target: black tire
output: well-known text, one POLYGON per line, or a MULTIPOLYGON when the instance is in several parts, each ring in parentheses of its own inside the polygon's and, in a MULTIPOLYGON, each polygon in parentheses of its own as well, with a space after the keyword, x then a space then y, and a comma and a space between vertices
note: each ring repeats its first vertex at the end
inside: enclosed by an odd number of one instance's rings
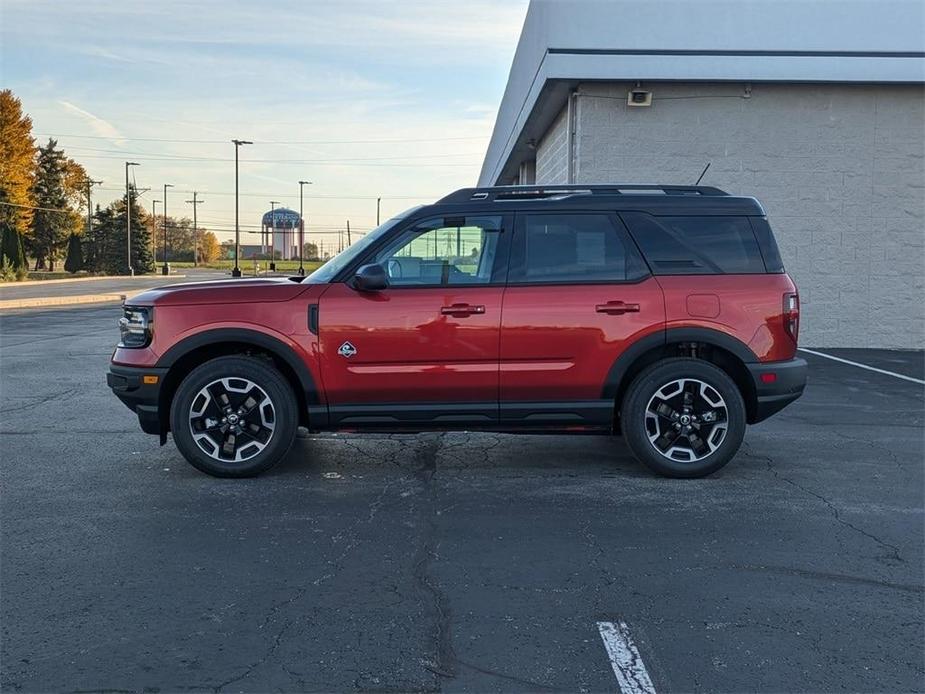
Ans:
POLYGON ((292 446, 298 427, 297 400, 289 383, 273 365, 262 359, 246 356, 227 356, 210 360, 192 370, 179 385, 172 402, 170 416, 171 429, 176 446, 187 461, 202 472, 218 477, 248 477, 264 472, 282 459, 292 446), (246 387, 245 380, 258 388, 247 391, 262 399, 248 409, 247 392, 227 389, 220 385, 215 386, 231 400, 231 409, 238 408, 231 414, 221 411, 219 396, 211 400, 205 396, 200 397, 201 390, 221 379, 231 379, 228 383, 233 388, 246 387), (211 427, 209 437, 202 446, 195 440, 192 428, 224 416, 229 419, 233 414, 239 416, 236 430, 229 429, 227 424, 211 427), (239 442, 233 456, 248 456, 242 460, 220 459, 227 451, 218 445, 213 437, 227 443, 230 434, 239 442), (195 402, 197 410, 206 407, 205 414, 194 423, 191 418, 195 402), (242 429, 247 426, 257 427, 258 437, 242 429), (202 447, 214 446, 213 455, 202 447), (243 411, 249 414, 237 415, 243 411))
POLYGON ((636 458, 659 475, 677 478, 694 478, 706 476, 722 468, 739 450, 745 433, 746 411, 742 395, 734 382, 723 370, 706 361, 687 358, 672 358, 660 361, 644 369, 632 382, 625 395, 621 410, 621 428, 627 443, 636 458), (700 395, 696 381, 707 385, 705 392, 716 402, 715 393, 721 397, 724 407, 714 407, 700 395), (674 392, 668 386, 679 381, 682 389, 669 403, 659 395, 674 392), (685 410, 685 389, 692 391, 693 406, 685 410), (657 405, 666 404, 671 415, 657 414, 657 405), (692 416, 702 421, 694 421, 685 428, 680 422, 689 421, 692 416), (711 422, 703 420, 704 414, 715 419, 711 422), (725 417, 725 433, 720 424, 725 417), (648 416, 650 401, 654 408, 648 416), (660 452, 659 443, 668 451, 660 452), (680 419, 688 411, 688 420, 680 419), (683 431, 688 431, 692 438, 688 439, 683 431), (687 456, 690 460, 674 459, 687 456), (716 446, 710 441, 715 436, 716 446))

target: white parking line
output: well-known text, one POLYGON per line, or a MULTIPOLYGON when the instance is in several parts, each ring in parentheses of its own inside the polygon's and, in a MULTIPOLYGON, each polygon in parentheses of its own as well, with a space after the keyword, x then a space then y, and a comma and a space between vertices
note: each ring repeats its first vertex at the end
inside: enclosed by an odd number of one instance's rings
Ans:
POLYGON ((864 364, 841 358, 810 349, 802 348, 797 348, 801 351, 817 356, 871 371, 887 375, 907 381, 923 385, 925 385, 925 380, 915 378, 894 372, 877 368, 864 364))
POLYGON ((611 622, 598 622, 598 628, 622 694, 655 694, 655 690, 646 668, 630 634, 628 626, 623 621, 615 623, 611 622))

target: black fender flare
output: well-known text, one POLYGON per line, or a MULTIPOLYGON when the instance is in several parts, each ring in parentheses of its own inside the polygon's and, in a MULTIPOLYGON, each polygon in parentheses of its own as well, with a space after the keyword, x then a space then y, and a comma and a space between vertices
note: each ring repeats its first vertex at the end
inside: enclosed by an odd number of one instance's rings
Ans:
POLYGON ((721 348, 734 355, 745 364, 759 362, 758 357, 744 342, 720 330, 700 327, 677 327, 651 334, 635 342, 615 360, 609 371, 604 384, 602 398, 615 400, 620 391, 624 378, 636 360, 651 350, 682 342, 694 342, 712 345, 721 348))
POLYGON ((311 372, 303 359, 288 345, 279 339, 256 330, 241 328, 217 328, 203 331, 187 337, 169 348, 159 359, 156 366, 169 369, 183 357, 195 350, 209 345, 235 343, 251 345, 266 351, 284 362, 298 378, 307 405, 312 406, 320 403, 319 391, 311 372))

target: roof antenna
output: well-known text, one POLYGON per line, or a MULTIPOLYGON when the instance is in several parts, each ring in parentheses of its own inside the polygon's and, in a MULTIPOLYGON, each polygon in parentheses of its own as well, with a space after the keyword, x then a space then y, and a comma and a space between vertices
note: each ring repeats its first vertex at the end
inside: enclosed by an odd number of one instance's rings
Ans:
POLYGON ((694 185, 696 186, 700 184, 700 183, 707 171, 710 167, 712 162, 708 162, 701 173, 694 185))

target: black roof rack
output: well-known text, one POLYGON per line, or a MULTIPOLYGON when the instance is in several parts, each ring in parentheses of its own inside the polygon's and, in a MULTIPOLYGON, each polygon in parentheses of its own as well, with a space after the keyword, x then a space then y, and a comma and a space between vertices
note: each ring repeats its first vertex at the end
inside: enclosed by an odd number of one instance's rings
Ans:
POLYGON ((437 203, 461 203, 473 201, 495 201, 541 199, 561 199, 577 195, 636 195, 647 194, 725 196, 729 194, 713 186, 615 184, 575 185, 551 185, 518 185, 460 189, 440 199, 437 203))

